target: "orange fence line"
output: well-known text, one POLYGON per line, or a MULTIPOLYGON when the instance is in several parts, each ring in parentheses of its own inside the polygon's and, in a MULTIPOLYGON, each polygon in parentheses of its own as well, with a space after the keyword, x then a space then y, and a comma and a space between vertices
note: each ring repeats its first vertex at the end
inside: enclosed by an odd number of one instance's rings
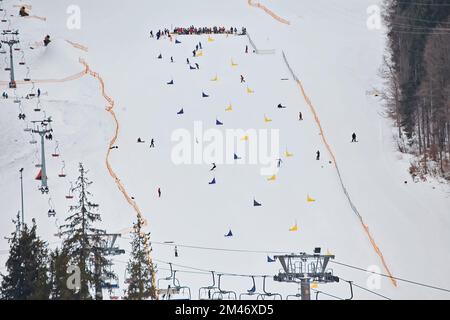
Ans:
MULTIPOLYGON (((299 79, 295 79, 300 89, 305 101, 309 107, 314 117, 316 123, 320 131, 321 138, 327 149, 332 159, 340 177, 340 174, 337 164, 336 158, 325 136, 325 134, 319 118, 316 111, 301 82, 299 79)), ((377 245, 369 230, 369 227, 365 224, 361 215, 354 208, 355 214, 356 212, 360 220, 362 226, 370 241, 372 246, 379 257, 385 269, 389 276, 391 281, 396 288, 397 283, 388 267, 383 255, 381 251, 377 245)), ((353 205, 347 192, 342 182, 342 179, 340 178, 343 187, 347 197, 350 201, 351 205, 353 205)))
POLYGON ((253 1, 252 0, 248 0, 248 4, 252 7, 259 8, 263 10, 273 18, 278 21, 284 24, 290 25, 290 21, 286 20, 282 18, 277 15, 272 11, 265 6, 259 3, 253 3, 253 1))
MULTIPOLYGON (((17 79, 16 84, 21 84, 21 85, 37 83, 60 83, 64 82, 73 81, 81 78, 87 74, 88 72, 87 68, 84 70, 78 73, 61 79, 35 79, 37 80, 30 79, 30 81, 18 80, 17 79)), ((9 85, 9 81, 0 81, 0 86, 2 86, 9 85)))
POLYGON ((75 48, 83 51, 88 52, 88 47, 82 45, 71 41, 70 40, 66 40, 66 42, 73 46, 75 48))
MULTIPOLYGON (((121 181, 118 176, 114 171, 110 163, 109 159, 111 152, 112 148, 115 144, 118 138, 119 131, 120 127, 117 117, 113 109, 114 109, 115 103, 113 99, 106 93, 104 80, 99 74, 91 70, 88 64, 82 59, 79 59, 80 63, 84 65, 89 75, 97 79, 100 85, 102 97, 107 101, 108 105, 105 110, 110 113, 113 118, 115 125, 115 129, 113 137, 110 141, 105 161, 107 168, 111 176, 114 180, 118 188, 121 192, 125 198, 128 203, 132 206, 138 217, 138 218, 144 222, 144 226, 148 226, 148 221, 144 217, 140 209, 135 201, 130 197, 121 181)), ((149 248, 147 243, 144 243, 150 264, 153 265, 151 255, 151 249, 149 248)), ((152 272, 152 287, 156 289, 154 272, 152 272)))

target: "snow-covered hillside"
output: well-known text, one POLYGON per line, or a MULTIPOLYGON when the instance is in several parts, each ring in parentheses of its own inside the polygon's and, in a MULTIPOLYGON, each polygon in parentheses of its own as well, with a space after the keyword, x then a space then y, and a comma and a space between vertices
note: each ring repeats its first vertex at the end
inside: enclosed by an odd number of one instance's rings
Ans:
MULTIPOLYGON (((28 222, 35 217, 41 236, 54 246, 58 245, 57 226, 65 218, 70 201, 65 198, 71 182, 76 179, 79 161, 88 168, 95 202, 100 204, 104 228, 113 233, 132 227, 136 214, 107 170, 105 159, 116 125, 102 96, 98 80, 88 74, 74 80, 64 79, 85 70, 80 57, 104 80, 107 94, 115 101, 114 109, 119 125, 119 135, 109 159, 113 169, 148 221, 147 229, 154 243, 152 256, 159 269, 158 278, 167 276, 167 262, 200 269, 247 275, 275 275, 282 266, 266 261, 275 252, 310 252, 317 246, 334 254, 337 261, 364 269, 375 266, 383 273, 387 272, 344 193, 333 162, 309 106, 283 60, 283 50, 316 111, 346 188, 384 257, 387 266, 394 276, 450 289, 450 277, 444 268, 450 263, 450 189, 436 182, 413 183, 408 173, 409 158, 396 151, 391 122, 386 118, 381 100, 366 93, 382 86, 378 73, 385 44, 384 30, 369 30, 366 25, 367 11, 373 0, 260 1, 291 24, 281 23, 259 8, 251 7, 246 0, 218 1, 117 1, 95 0, 26 1, 32 14, 46 19, 18 18, 18 9, 25 1, 4 0, 3 5, 9 23, 0 23, 1 29, 18 29, 26 66, 16 66, 16 79, 31 77, 37 84, 19 84, 16 91, 7 88, 9 60, 1 58, 0 89, 9 93, 10 99, 0 101, 0 134, 1 266, 6 261, 7 237, 14 229, 11 220, 20 208, 19 168, 24 168, 25 214, 28 222), (199 120, 206 129, 279 129, 282 163, 275 182, 260 174, 261 165, 241 164, 218 164, 216 171, 210 172, 211 164, 176 165, 172 160, 172 133, 181 128, 192 133, 192 145, 196 146, 194 126, 199 120), (158 40, 149 37, 150 30, 192 26, 246 27, 257 47, 276 50, 275 54, 254 54, 246 36, 214 35, 214 42, 207 42, 208 36, 178 36, 179 44, 166 38, 158 40), (50 196, 42 196, 36 179, 40 154, 37 145, 30 145, 31 134, 24 131, 29 120, 41 120, 44 112, 53 119, 54 141, 47 144, 50 196), (27 121, 18 121, 19 107, 13 97, 22 97, 39 87, 44 94, 40 98, 42 111, 34 112, 38 99, 20 99, 27 121), (81 30, 67 29, 67 8, 74 4, 81 8, 81 30), (28 48, 48 34, 54 39, 48 47, 28 48), (194 58, 191 53, 199 41, 203 45, 203 56, 194 58), (56 219, 46 216, 50 205, 57 211, 56 219), (179 257, 175 258, 173 246, 162 242, 178 243, 179 257), (227 251, 186 247, 182 245, 237 250, 227 251), (61 157, 51 157, 57 140, 61 157), (199 64, 199 70, 190 70, 187 60, 199 64), (359 143, 350 143, 352 132, 357 132, 359 143), (88 47, 88 51, 77 49, 67 41, 88 47), (67 178, 59 178, 63 160, 67 178), (157 148, 149 149, 149 143, 153 137, 157 148), (234 232, 232 238, 223 237, 230 229, 234 232), (253 207, 254 199, 262 203, 261 207, 253 207), (297 222, 299 231, 288 231, 297 222), (138 136, 148 143, 136 144, 138 136), (320 161, 315 160, 318 149, 322 155, 320 161), (285 157, 286 148, 294 157, 285 157), (303 114, 303 121, 298 120, 299 111, 303 114), (224 126, 215 126, 218 118, 224 126), (276 108, 281 102, 287 109, 276 108), (240 74, 247 82, 240 84, 240 74), (317 201, 307 202, 308 195, 317 201), (233 111, 225 111, 231 103, 233 111), (163 192, 158 199, 157 188, 163 192)), ((381 288, 372 290, 393 299, 449 299, 450 293, 401 282, 395 288, 389 279, 381 278, 381 288)), ((366 288, 370 274, 332 263, 333 273, 366 288)), ((208 273, 177 273, 180 282, 191 287, 195 299, 199 288, 211 283, 208 273)), ((222 280, 225 288, 244 292, 252 286, 251 278, 224 276, 222 280)), ((340 283, 318 286, 322 291, 344 298, 349 295, 348 284, 340 283)), ((297 286, 269 281, 270 290, 286 295, 297 293, 297 286)), ((115 259, 122 290, 127 255, 115 259)), ((372 293, 355 288, 355 299, 380 299, 372 293)), ((119 240, 121 247, 129 251, 129 234, 119 240)))

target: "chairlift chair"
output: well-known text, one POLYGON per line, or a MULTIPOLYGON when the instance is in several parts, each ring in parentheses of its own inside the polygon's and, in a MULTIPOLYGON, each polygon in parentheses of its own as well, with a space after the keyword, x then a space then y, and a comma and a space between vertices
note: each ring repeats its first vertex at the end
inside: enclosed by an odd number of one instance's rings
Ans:
POLYGON ((56 216, 56 212, 54 208, 53 203, 51 198, 49 198, 48 202, 50 209, 48 211, 48 215, 49 219, 50 217, 54 217, 56 216))
POLYGON ((300 283, 298 283, 298 292, 295 294, 291 294, 286 296, 286 300, 300 300, 302 299, 300 283))
POLYGON ((251 276, 253 284, 252 288, 250 289, 245 293, 240 294, 239 299, 239 300, 243 300, 242 297, 246 296, 251 297, 259 294, 256 291, 256 286, 255 277, 253 276, 251 276))
POLYGON ((54 142, 56 143, 56 145, 54 153, 53 152, 52 157, 56 158, 60 156, 59 149, 59 145, 58 141, 54 142))
POLYGON ((223 274, 218 274, 218 290, 220 291, 215 292, 212 297, 214 301, 215 300, 224 300, 225 297, 227 299, 225 300, 237 300, 237 296, 236 292, 227 290, 223 290, 221 287, 221 278, 223 274))
POLYGON ((158 279, 157 284, 157 286, 159 294, 163 296, 163 301, 167 296, 167 300, 171 299, 172 295, 189 293, 188 294, 189 300, 191 299, 191 292, 189 287, 182 287, 179 282, 179 280, 175 278, 176 272, 173 268, 171 263, 169 263, 170 271, 170 276, 168 277, 158 279), (161 282, 164 281, 166 282, 169 281, 167 288, 162 289, 161 286, 161 282))
POLYGON ((71 181, 70 184, 71 185, 69 189, 69 191, 65 198, 68 200, 70 200, 74 198, 73 193, 73 185, 71 181))
POLYGON ((65 163, 66 162, 62 161, 62 165, 61 172, 58 176, 61 178, 65 178, 66 176, 66 174, 64 170, 65 170, 65 163))
POLYGON ((215 272, 213 271, 211 271, 213 281, 211 286, 208 286, 199 288, 199 300, 212 300, 212 298, 217 291, 219 290, 218 287, 215 286, 215 272))
POLYGON ((186 286, 181 286, 179 281, 180 280, 176 279, 176 270, 173 270, 173 283, 180 295, 186 295, 187 292, 187 300, 191 300, 191 291, 190 287, 186 286), (177 282, 178 284, 178 285, 176 284, 177 282))
POLYGON ((277 300, 278 297, 280 301, 282 298, 281 294, 277 293, 273 293, 269 292, 266 291, 266 280, 267 276, 263 276, 263 293, 260 293, 257 298, 257 300, 265 300, 268 298, 270 298, 270 300, 277 300))

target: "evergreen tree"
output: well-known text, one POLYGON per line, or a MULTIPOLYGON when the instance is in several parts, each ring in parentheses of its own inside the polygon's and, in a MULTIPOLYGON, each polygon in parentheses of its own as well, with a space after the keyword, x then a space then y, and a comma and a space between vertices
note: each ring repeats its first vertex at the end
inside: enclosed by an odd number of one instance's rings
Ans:
POLYGON ((33 224, 30 230, 26 224, 21 226, 19 220, 15 221, 16 226, 16 230, 9 241, 10 245, 10 250, 8 259, 6 263, 7 275, 2 275, 3 280, 1 284, 0 291, 3 300, 44 300, 49 299, 50 292, 50 288, 48 276, 48 253, 47 244, 38 237, 36 233, 37 227, 33 218, 33 224))
POLYGON ((66 224, 60 227, 60 235, 66 238, 63 243, 63 251, 69 258, 68 263, 79 267, 80 271, 80 290, 73 294, 75 299, 93 299, 89 290, 95 290, 95 299, 102 299, 102 289, 105 278, 115 278, 114 274, 107 269, 112 264, 107 258, 105 254, 102 237, 107 233, 103 230, 95 228, 94 224, 101 221, 101 217, 97 210, 99 206, 88 199, 93 195, 87 190, 92 183, 86 176, 87 172, 80 162, 79 169, 80 174, 73 189, 78 198, 78 203, 74 206, 70 207, 69 215, 65 220, 66 224))
POLYGON ((51 294, 51 299, 56 300, 69 300, 74 299, 73 291, 69 289, 67 284, 68 276, 67 272, 69 264, 69 259, 68 255, 64 252, 57 248, 50 255, 50 272, 51 294))
POLYGON ((155 270, 150 258, 149 239, 148 235, 142 232, 143 220, 139 217, 137 222, 134 226, 133 239, 131 244, 132 248, 130 259, 127 266, 128 280, 127 278, 128 288, 126 298, 128 300, 142 300, 151 298, 156 299, 156 292, 153 285, 153 281, 155 270))

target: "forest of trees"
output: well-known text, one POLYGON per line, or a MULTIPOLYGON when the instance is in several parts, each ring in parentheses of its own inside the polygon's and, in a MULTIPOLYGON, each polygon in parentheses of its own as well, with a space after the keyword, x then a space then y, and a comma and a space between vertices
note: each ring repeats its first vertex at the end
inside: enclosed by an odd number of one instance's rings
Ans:
POLYGON ((438 175, 450 181, 450 23, 450 4, 448 0, 422 0, 418 1, 386 0, 384 17, 388 28, 388 50, 384 60, 383 75, 386 80, 386 86, 384 95, 390 114, 395 121, 398 128, 398 143, 400 151, 416 154, 416 159, 411 165, 410 171, 414 178, 420 178, 425 179, 427 175, 438 175))
MULTIPOLYGON (((48 244, 37 235, 37 225, 33 218, 31 229, 27 224, 22 224, 18 216, 14 221, 15 230, 9 239, 10 246, 8 259, 6 263, 6 274, 1 274, 0 289, 0 299, 7 300, 103 300, 103 290, 111 290, 113 283, 117 283, 117 277, 112 270, 113 265, 110 256, 110 251, 104 241, 107 232, 96 227, 101 220, 98 210, 99 206, 91 201, 91 194, 88 189, 91 183, 87 177, 87 172, 81 163, 79 169, 80 174, 72 190, 77 198, 76 203, 70 207, 68 214, 58 233, 62 241, 61 247, 51 250, 48 244), (73 277, 75 269, 78 274, 79 282, 73 277)), ((142 221, 139 219, 134 228, 131 257, 128 266, 128 275, 126 282, 130 284, 126 292, 126 298, 132 300, 155 299, 157 294, 154 285, 154 277, 155 271, 149 255, 151 250, 149 236, 142 231, 142 221)))

